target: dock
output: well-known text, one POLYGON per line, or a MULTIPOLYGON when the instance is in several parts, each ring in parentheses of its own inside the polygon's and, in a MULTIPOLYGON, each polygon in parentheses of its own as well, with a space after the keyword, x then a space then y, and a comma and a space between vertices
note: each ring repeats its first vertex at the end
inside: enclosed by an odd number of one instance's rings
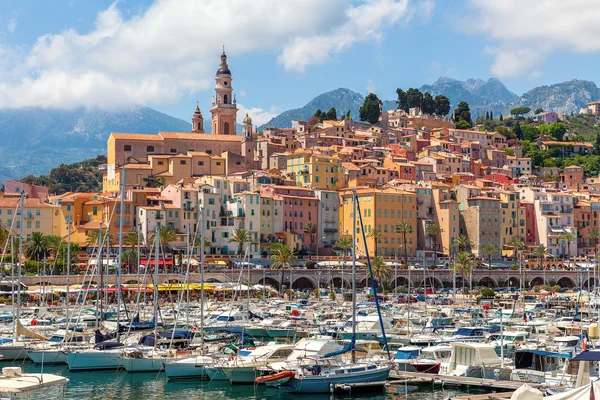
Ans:
MULTIPOLYGON (((426 383, 452 385, 460 385, 469 386, 487 389, 496 389, 500 390, 513 391, 522 386, 525 382, 498 380, 479 378, 456 376, 448 376, 416 372, 398 371, 391 371, 388 382, 392 385, 413 384, 422 384, 426 383)), ((532 388, 537 386, 532 383, 528 383, 532 388)))
POLYGON ((505 392, 501 393, 493 393, 477 395, 469 395, 454 397, 450 400, 493 400, 510 399, 514 392, 505 392))

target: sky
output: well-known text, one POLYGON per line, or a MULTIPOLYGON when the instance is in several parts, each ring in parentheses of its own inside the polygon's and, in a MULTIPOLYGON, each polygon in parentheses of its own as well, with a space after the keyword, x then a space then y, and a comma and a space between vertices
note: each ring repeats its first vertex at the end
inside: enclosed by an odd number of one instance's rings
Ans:
POLYGON ((576 78, 597 81, 600 62, 600 9, 596 0, 277 0, 52 0, 2 0, 0 4, 0 108, 44 107, 65 108, 88 106, 111 108, 135 104, 144 105, 189 121, 197 101, 206 119, 209 115, 214 78, 223 46, 227 53, 241 120, 247 111, 258 126, 284 110, 302 106, 318 94, 341 87, 349 88, 364 95, 374 91, 381 99, 392 100, 398 87, 406 89, 432 83, 441 76, 463 80, 471 78, 498 78, 512 91, 519 95, 536 86, 552 84, 576 78))

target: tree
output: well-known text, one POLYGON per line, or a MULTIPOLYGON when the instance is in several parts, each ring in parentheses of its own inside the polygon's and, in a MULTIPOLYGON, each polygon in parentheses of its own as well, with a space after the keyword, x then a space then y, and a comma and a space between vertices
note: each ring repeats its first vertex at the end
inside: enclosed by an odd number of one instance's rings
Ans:
POLYGON ((556 140, 561 141, 563 140, 564 136, 567 132, 567 126, 562 122, 555 122, 547 125, 542 123, 539 128, 539 132, 543 134, 549 135, 555 138, 556 140))
POLYGON ((421 109, 423 113, 433 115, 435 112, 435 103, 434 99, 430 93, 426 92, 423 96, 422 102, 421 105, 421 109))
POLYGON ((594 251, 597 257, 598 255, 598 241, 600 238, 600 232, 597 228, 593 228, 588 231, 588 237, 593 244, 594 246, 594 251))
POLYGON ((345 266, 346 261, 346 257, 349 250, 352 249, 353 245, 352 239, 350 237, 344 236, 337 240, 334 245, 334 248, 338 250, 342 251, 343 259, 343 263, 345 266))
POLYGON ((335 108, 333 107, 331 107, 327 113, 326 115, 326 119, 329 120, 337 120, 337 112, 335 108))
POLYGON ((571 232, 565 232, 560 236, 560 240, 566 243, 567 249, 567 256, 570 260, 570 250, 571 242, 575 241, 577 238, 575 234, 571 232))
MULTIPOLYGON (((202 244, 202 236, 198 234, 195 238, 194 243, 194 247, 197 247, 201 252, 202 244)), ((205 235, 204 240, 204 250, 205 254, 208 248, 209 249, 214 246, 213 245, 212 241, 207 237, 205 235)))
POLYGON ((405 264, 408 264, 408 259, 407 238, 407 234, 409 234, 413 232, 413 228, 411 224, 407 221, 402 221, 396 225, 396 233, 401 234, 403 239, 404 261, 405 264))
MULTIPOLYGON (((44 236, 44 239, 46 243, 46 246, 49 252, 53 254, 55 258, 55 260, 59 249, 63 242, 62 236, 50 234, 44 236)), ((0 243, 2 242, 0 239, 0 243)))
POLYGON ((138 247, 138 240, 140 245, 143 244, 143 237, 139 236, 137 231, 133 231, 126 233, 123 237, 123 245, 127 247, 134 248, 138 247))
POLYGON ((434 266, 437 265, 437 251, 438 237, 443 231, 443 230, 439 225, 431 224, 426 227, 426 234, 431 238, 432 238, 433 243, 434 259, 434 266))
POLYGON ((499 120, 502 122, 504 118, 503 119, 503 115, 504 114, 500 113, 499 120))
POLYGON ((543 271, 544 279, 543 277, 544 283, 545 285, 546 283, 545 272, 545 268, 543 264, 543 262, 550 254, 545 246, 546 245, 539 245, 534 249, 533 254, 537 257, 539 262, 539 266, 543 271))
POLYGON ((371 268, 374 280, 382 286, 386 283, 390 281, 392 274, 392 269, 390 265, 386 264, 382 257, 375 257, 372 264, 371 263, 371 268))
POLYGON ((471 254, 467 252, 461 252, 456 255, 454 264, 452 266, 453 271, 458 274, 463 278, 462 281, 463 285, 462 286, 464 292, 465 285, 465 280, 469 277, 474 265, 474 261, 471 254))
MULTIPOLYGON (((280 243, 276 243, 271 246, 270 253, 270 258, 272 262, 271 267, 273 269, 277 269, 281 271, 280 286, 280 293, 281 291, 281 285, 283 284, 284 274, 284 270, 291 270, 293 266, 297 264, 297 260, 292 251, 290 247, 284 244, 280 243)), ((290 279, 290 288, 292 284, 290 279)))
POLYGON ((526 114, 530 112, 531 110, 531 108, 527 107, 517 107, 510 110, 510 114, 513 115, 514 118, 522 118, 524 114, 526 114))
POLYGON ((485 118, 485 120, 489 120, 490 119, 489 112, 490 111, 486 111, 485 118))
POLYGON ((414 108, 421 109, 422 107, 423 95, 418 88, 409 88, 406 93, 407 98, 407 102, 409 109, 414 108))
MULTIPOLYGON (((86 244, 90 247, 100 246, 99 230, 91 230, 86 239, 86 244)), ((110 245, 112 242, 112 234, 104 229, 102 232, 102 246, 110 245)))
POLYGON ((154 176, 150 176, 143 178, 143 180, 145 182, 145 186, 148 188, 157 188, 162 187, 163 183, 161 179, 154 176))
POLYGON ((599 131, 596 135, 595 141, 594 146, 595 144, 595 152, 596 154, 600 154, 600 133, 599 131))
POLYGON ((455 125, 457 129, 468 129, 471 127, 469 122, 468 122, 464 120, 460 120, 462 121, 458 121, 455 125))
POLYGON ((523 140, 523 136, 519 122, 518 121, 514 127, 513 126, 513 131, 517 139, 521 140, 522 138, 523 140))
POLYGON ((46 239, 42 232, 33 232, 30 237, 25 244, 25 254, 28 258, 32 259, 36 259, 39 261, 40 258, 44 258, 48 253, 48 248, 46 239))
POLYGON ((537 108, 534 112, 535 115, 539 114, 544 112, 543 108, 539 107, 541 108, 537 108))
POLYGON ((488 268, 492 269, 491 268, 491 263, 493 255, 497 253, 498 249, 495 245, 490 243, 491 244, 486 244, 481 250, 483 255, 487 257, 488 259, 488 268))
POLYGON ((442 95, 437 95, 434 100, 435 106, 435 108, 434 113, 439 116, 446 116, 450 111, 450 102, 448 98, 446 96, 442 95))
POLYGON ((235 230, 234 231, 229 241, 229 242, 238 244, 238 254, 241 255, 243 251, 243 248, 245 244, 251 241, 251 237, 250 232, 242 228, 239 228, 235 230))
POLYGON ((524 242, 522 238, 518 236, 513 236, 508 243, 508 247, 512 247, 513 251, 513 257, 517 257, 517 254, 520 249, 524 247, 524 242))
POLYGON ((174 228, 168 227, 169 226, 164 226, 160 228, 159 232, 161 245, 164 246, 165 250, 167 251, 171 251, 171 244, 179 239, 177 233, 174 228))
POLYGON ((406 92, 404 92, 401 88, 397 88, 396 92, 397 94, 397 99, 396 101, 398 110, 402 110, 408 113, 409 109, 407 101, 407 97, 406 92))
MULTIPOLYGON (((314 240, 314 236, 316 232, 317 234, 317 228, 318 228, 316 224, 312 222, 309 222, 305 224, 304 228, 304 232, 308 234, 309 236, 311 247, 313 247, 313 251, 315 251, 314 246, 315 241, 314 240)), ((317 242, 317 248, 318 246, 318 240, 317 242)))
POLYGON ((370 238, 374 239, 374 257, 377 257, 377 252, 378 242, 385 237, 384 233, 380 230, 371 228, 367 234, 367 237, 370 238))
POLYGON ((493 120, 494 119, 493 115, 493 111, 490 111, 490 120, 493 120))
POLYGON ((461 234, 463 235, 458 235, 460 236, 456 238, 456 243, 460 252, 466 252, 472 245, 472 243, 470 239, 467 235, 461 234))
POLYGON ((359 112, 359 116, 361 121, 365 121, 371 124, 374 124, 378 122, 380 117, 382 102, 375 94, 371 93, 367 95, 362 106, 360 107, 359 112))
POLYGON ((459 123, 462 121, 464 121, 470 125, 471 123, 471 114, 470 110, 469 105, 466 101, 461 101, 453 112, 454 116, 455 123, 459 123))

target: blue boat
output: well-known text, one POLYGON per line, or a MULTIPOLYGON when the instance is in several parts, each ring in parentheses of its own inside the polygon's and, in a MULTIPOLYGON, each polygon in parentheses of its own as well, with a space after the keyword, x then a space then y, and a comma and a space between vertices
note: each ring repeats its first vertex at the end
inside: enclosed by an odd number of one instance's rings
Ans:
POLYGON ((319 359, 311 358, 303 361, 298 368, 294 377, 288 381, 278 386, 282 390, 288 393, 308 394, 311 393, 330 393, 332 386, 340 385, 361 384, 371 383, 384 385, 388 378, 393 365, 380 365, 373 363, 356 363, 346 364, 340 363, 336 358, 325 358, 319 359))

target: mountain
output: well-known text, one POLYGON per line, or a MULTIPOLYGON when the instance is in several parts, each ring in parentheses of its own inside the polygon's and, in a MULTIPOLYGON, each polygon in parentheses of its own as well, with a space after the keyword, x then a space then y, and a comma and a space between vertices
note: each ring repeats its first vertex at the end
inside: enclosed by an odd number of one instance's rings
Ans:
POLYGON ((352 118, 358 120, 358 110, 363 104, 364 98, 361 94, 345 88, 339 88, 319 95, 300 108, 288 110, 273 118, 259 128, 270 127, 286 128, 291 126, 291 120, 306 120, 314 114, 316 110, 328 111, 332 106, 336 109, 338 116, 345 113, 350 109, 352 118))
POLYGON ((466 81, 461 81, 445 77, 441 77, 431 85, 423 85, 419 90, 424 93, 428 92, 435 96, 441 94, 447 96, 450 100, 452 109, 456 107, 460 101, 465 101, 469 104, 471 112, 474 117, 487 111, 492 111, 497 115, 505 110, 508 104, 517 100, 519 97, 504 86, 501 81, 495 78, 491 78, 486 81, 481 79, 469 79, 466 81))
POLYGON ((70 163, 87 159, 106 153, 106 140, 111 132, 155 133, 159 131, 188 131, 192 128, 190 123, 167 115, 147 107, 134 106, 111 111, 83 107, 71 110, 62 110, 38 108, 27 108, 12 110, 0 110, 0 176, 0 181, 7 179, 18 179, 30 174, 38 175, 43 174, 62 163, 70 163))
POLYGON ((568 114, 572 112, 576 113, 590 101, 600 100, 600 90, 594 82, 574 79, 569 81, 547 86, 542 86, 534 88, 524 94, 517 100, 509 104, 507 110, 511 108, 523 106, 529 107, 533 110, 541 108, 547 111, 553 111, 560 114, 563 113, 568 114))

